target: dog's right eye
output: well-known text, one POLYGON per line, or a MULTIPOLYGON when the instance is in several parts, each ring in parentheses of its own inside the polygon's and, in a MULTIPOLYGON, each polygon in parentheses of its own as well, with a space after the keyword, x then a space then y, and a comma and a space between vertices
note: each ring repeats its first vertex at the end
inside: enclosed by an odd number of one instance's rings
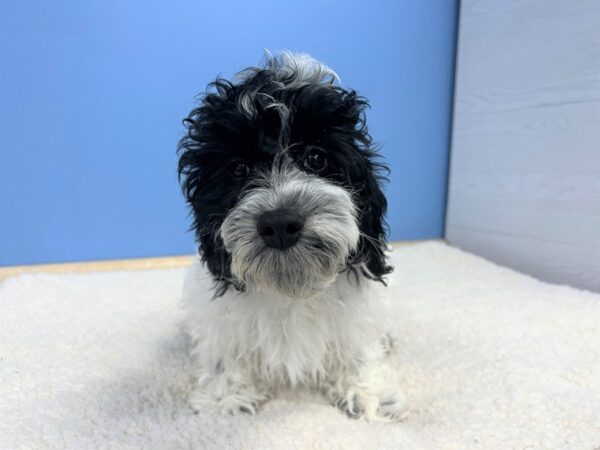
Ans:
POLYGON ((238 179, 242 179, 246 178, 249 174, 250 170, 248 166, 242 161, 237 160, 230 163, 229 170, 232 175, 233 176, 238 179))
POLYGON ((322 171, 326 168, 328 163, 326 153, 322 150, 316 147, 311 149, 310 149, 305 158, 304 164, 306 168, 316 173, 318 173, 322 171))

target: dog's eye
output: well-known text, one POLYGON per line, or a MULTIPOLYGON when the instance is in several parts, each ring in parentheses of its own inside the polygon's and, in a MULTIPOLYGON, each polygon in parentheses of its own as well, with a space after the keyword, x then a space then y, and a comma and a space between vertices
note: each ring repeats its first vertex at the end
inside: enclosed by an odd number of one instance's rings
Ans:
POLYGON ((242 161, 238 160, 230 163, 230 167, 229 168, 230 172, 234 177, 238 179, 242 179, 246 178, 249 174, 250 170, 248 166, 242 161))
POLYGON ((306 168, 314 172, 320 172, 326 168, 328 163, 327 159, 326 154, 323 150, 316 148, 312 148, 307 154, 304 161, 304 164, 306 168))

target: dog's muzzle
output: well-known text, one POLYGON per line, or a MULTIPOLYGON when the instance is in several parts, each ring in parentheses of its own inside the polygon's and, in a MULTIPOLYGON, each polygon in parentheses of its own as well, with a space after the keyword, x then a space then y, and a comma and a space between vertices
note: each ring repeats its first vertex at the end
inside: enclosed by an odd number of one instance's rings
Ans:
POLYGON ((274 168, 271 172, 258 177, 229 212, 221 227, 220 234, 226 249, 231 255, 231 271, 236 279, 247 286, 275 291, 289 297, 310 297, 324 289, 345 268, 348 256, 358 245, 359 231, 356 221, 357 212, 350 191, 323 178, 301 171, 290 163, 274 168))

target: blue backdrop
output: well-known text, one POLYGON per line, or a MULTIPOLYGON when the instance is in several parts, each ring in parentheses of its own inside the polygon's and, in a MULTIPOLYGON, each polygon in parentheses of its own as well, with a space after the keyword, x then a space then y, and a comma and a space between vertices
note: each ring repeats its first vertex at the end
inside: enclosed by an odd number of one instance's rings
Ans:
POLYGON ((4 0, 0 2, 0 265, 192 253, 194 245, 186 209, 176 179, 176 144, 183 131, 180 121, 194 105, 194 98, 218 73, 228 77, 245 66, 259 63, 265 47, 274 52, 285 49, 307 52, 334 68, 345 84, 371 99, 370 128, 393 170, 387 190, 390 206, 388 219, 393 240, 442 237, 445 205, 457 6, 455 0, 327 1, 244 0, 236 1, 107 1, 48 1, 4 0))

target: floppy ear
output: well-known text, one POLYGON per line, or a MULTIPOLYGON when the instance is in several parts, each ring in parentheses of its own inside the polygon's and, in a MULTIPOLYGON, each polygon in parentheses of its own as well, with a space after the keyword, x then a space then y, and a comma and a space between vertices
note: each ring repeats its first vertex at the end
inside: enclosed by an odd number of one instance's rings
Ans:
POLYGON ((363 175, 362 187, 358 193, 360 200, 360 207, 359 226, 361 234, 356 253, 356 259, 364 264, 363 273, 366 277, 384 282, 383 276, 392 272, 393 268, 387 262, 386 252, 387 248, 387 225, 384 218, 387 208, 387 200, 381 188, 381 184, 384 179, 382 172, 390 170, 383 163, 373 160, 379 156, 370 152, 365 157, 365 168, 363 175))
POLYGON ((358 96, 355 91, 345 91, 343 95, 344 109, 352 124, 352 129, 349 134, 353 137, 354 145, 361 158, 353 163, 350 187, 354 190, 359 209, 359 226, 361 234, 356 252, 350 259, 349 264, 359 267, 365 277, 384 282, 383 276, 392 272, 393 268, 387 262, 386 252, 387 248, 387 225, 384 218, 387 210, 387 201, 381 186, 387 180, 386 175, 390 172, 388 167, 383 163, 368 131, 366 123, 365 109, 369 106, 368 101, 363 97, 358 96))
POLYGON ((191 228, 195 234, 201 259, 218 284, 215 295, 220 296, 226 291, 231 279, 230 264, 230 256, 226 251, 218 232, 220 224, 225 213, 222 209, 214 206, 219 201, 214 198, 219 190, 212 191, 206 187, 211 185, 210 180, 207 180, 207 168, 203 168, 202 160, 204 156, 196 141, 189 137, 195 133, 194 129, 196 125, 192 119, 188 118, 183 123, 188 129, 188 134, 179 142, 179 175, 184 195, 191 208, 191 212, 193 216, 193 223, 191 228))
POLYGON ((220 236, 215 238, 211 235, 206 234, 198 238, 202 260, 212 275, 217 284, 215 291, 215 297, 219 297, 225 293, 232 283, 236 289, 240 289, 233 281, 233 277, 230 270, 231 262, 231 257, 224 249, 220 236))
POLYGON ((236 136, 229 129, 237 124, 227 112, 232 109, 230 97, 234 95, 234 86, 225 80, 218 80, 210 85, 216 87, 217 92, 205 94, 200 106, 194 109, 183 122, 187 132, 179 142, 178 149, 179 162, 178 167, 179 178, 185 198, 191 207, 193 218, 193 227, 202 260, 218 284, 216 295, 222 295, 231 283, 232 277, 230 270, 230 256, 226 251, 219 235, 219 229, 227 210, 235 200, 236 192, 228 187, 223 186, 227 179, 221 175, 225 169, 221 161, 223 136, 236 136))

